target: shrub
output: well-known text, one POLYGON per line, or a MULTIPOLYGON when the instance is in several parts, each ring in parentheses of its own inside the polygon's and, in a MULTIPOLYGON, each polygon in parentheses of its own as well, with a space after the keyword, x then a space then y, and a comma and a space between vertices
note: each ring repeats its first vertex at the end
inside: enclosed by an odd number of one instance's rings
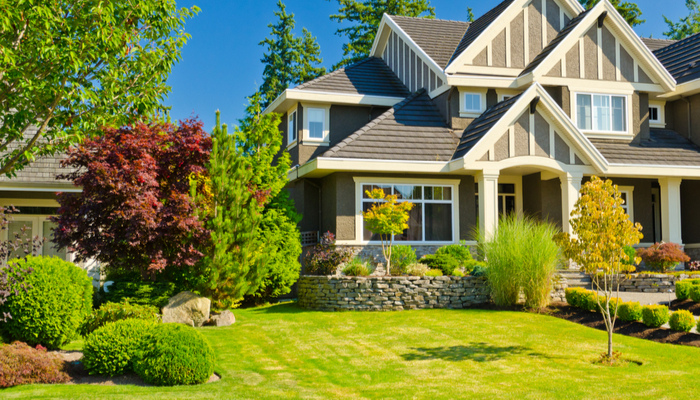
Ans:
POLYGON ((335 243, 335 235, 330 232, 326 232, 319 243, 315 246, 313 251, 305 259, 306 273, 310 275, 334 275, 341 264, 349 261, 352 256, 350 251, 343 249, 337 249, 335 243))
POLYGON ((700 285, 692 285, 689 291, 689 297, 695 302, 700 302, 700 285))
POLYGON ((127 301, 131 304, 150 306, 160 309, 168 303, 169 299, 179 292, 175 284, 170 282, 147 282, 141 281, 139 277, 133 277, 131 278, 119 278, 114 280, 106 291, 103 287, 100 291, 101 295, 105 302, 120 303, 127 301))
POLYGON ((622 320, 628 322, 640 321, 642 318, 642 307, 639 302, 624 302, 620 304, 618 310, 618 317, 622 320))
POLYGON ((366 276, 370 275, 372 271, 370 269, 367 262, 363 260, 358 257, 354 257, 343 269, 342 271, 345 275, 350 276, 366 276))
POLYGON ((669 324, 671 329, 675 331, 684 332, 689 332, 695 324, 695 319, 692 313, 686 310, 678 310, 672 314, 669 320, 669 324))
POLYGON ((129 319, 138 319, 156 322, 160 322, 159 310, 156 307, 143 305, 132 305, 126 299, 119 303, 106 303, 101 305, 99 309, 93 310, 92 314, 87 317, 80 328, 81 335, 86 336, 101 327, 110 322, 129 319))
POLYGON ((657 243, 646 249, 637 249, 638 255, 653 271, 664 272, 674 268, 679 262, 686 262, 691 260, 677 243, 668 243, 657 243))
POLYGON ((135 372, 148 383, 165 386, 205 383, 212 374, 215 358, 214 353, 208 341, 194 328, 181 324, 161 324, 155 326, 144 338, 144 350, 139 353, 138 358, 134 365, 135 372))
POLYGON ((634 260, 637 256, 637 252, 635 248, 631 246, 628 245, 623 247, 623 250, 625 254, 628 258, 628 260, 621 260, 622 263, 626 265, 632 266, 636 265, 634 260))
POLYGON ((478 277, 485 276, 487 273, 487 268, 486 263, 482 262, 479 261, 474 267, 471 271, 470 274, 471 276, 478 277))
POLYGON ((675 292, 677 300, 683 301, 688 299, 690 295, 690 291, 693 286, 691 282, 687 280, 677 281, 675 284, 675 292))
POLYGON ((407 273, 407 268, 412 264, 416 263, 417 260, 415 250, 411 246, 407 245, 394 245, 391 254, 391 275, 402 275, 407 273))
POLYGON ((443 272, 441 270, 437 269, 428 269, 424 276, 433 277, 443 276, 443 272))
POLYGON ((696 271, 694 272, 700 271, 700 261, 696 260, 695 261, 691 261, 691 262, 687 264, 687 270, 690 271, 696 271))
POLYGON ((582 296, 588 291, 583 288, 575 287, 573 288, 569 288, 565 289, 565 297, 568 304, 574 307, 583 308, 587 308, 587 304, 582 307, 582 296))
POLYGON ((642 320, 644 324, 650 327, 658 328, 664 324, 669 321, 669 312, 668 307, 661 305, 649 305, 643 307, 642 314, 642 320))
POLYGON ((40 344, 50 349, 55 349, 75 337, 80 325, 92 309, 92 283, 85 270, 71 263, 55 257, 34 257, 30 256, 25 259, 10 261, 22 269, 30 267, 34 271, 25 277, 24 283, 30 286, 26 291, 19 291, 0 307, 0 313, 9 312, 13 318, 0 325, 5 336, 10 340, 17 340, 25 342, 32 346, 40 344))
POLYGON ((84 355, 82 361, 87 371, 91 374, 97 374, 113 376, 133 371, 133 364, 135 356, 145 345, 144 338, 157 325, 153 321, 138 319, 127 319, 108 323, 93 332, 86 338, 83 350, 84 355))
POLYGON ((0 345, 0 388, 5 388, 24 384, 45 383, 50 384, 67 382, 68 376, 63 370, 63 359, 57 354, 48 353, 45 348, 39 345, 35 348, 30 347, 25 343, 19 342, 15 342, 8 345, 0 345))
POLYGON ((419 263, 415 263, 410 265, 407 267, 407 274, 411 276, 425 276, 425 275, 429 269, 427 265, 419 263))
POLYGON ((460 277, 464 277, 465 275, 465 273, 459 269, 455 269, 452 274, 452 276, 460 277))
POLYGON ((459 264, 460 267, 464 267, 469 261, 473 260, 469 247, 462 244, 452 244, 441 247, 436 251, 435 255, 448 255, 455 259, 459 264))
POLYGON ((435 254, 433 255, 427 255, 421 258, 420 262, 427 265, 430 269, 439 269, 445 275, 452 275, 453 271, 459 267, 459 263, 456 259, 451 256, 447 254, 435 254))
POLYGON ((470 274, 474 269, 480 267, 481 269, 485 269, 486 267, 486 263, 482 261, 474 260, 476 259, 472 259, 468 261, 463 266, 463 267, 466 273, 470 274))

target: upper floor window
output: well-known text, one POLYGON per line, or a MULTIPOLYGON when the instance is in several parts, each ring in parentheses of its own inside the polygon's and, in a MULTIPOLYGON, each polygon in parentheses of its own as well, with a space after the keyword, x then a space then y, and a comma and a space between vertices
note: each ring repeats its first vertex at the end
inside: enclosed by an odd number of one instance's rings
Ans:
POLYGON ((312 142, 320 142, 327 143, 329 140, 329 116, 330 106, 315 106, 311 105, 304 107, 304 140, 312 142))
POLYGON ((463 110, 461 111, 468 112, 481 112, 482 108, 481 103, 481 93, 463 93, 463 110))
POLYGON ((296 111, 293 111, 288 114, 288 144, 291 144, 297 141, 297 124, 296 111))
POLYGON ((576 93, 576 116, 578 128, 584 131, 602 132, 627 133, 627 100, 626 96, 621 96, 602 94, 594 94, 576 93))

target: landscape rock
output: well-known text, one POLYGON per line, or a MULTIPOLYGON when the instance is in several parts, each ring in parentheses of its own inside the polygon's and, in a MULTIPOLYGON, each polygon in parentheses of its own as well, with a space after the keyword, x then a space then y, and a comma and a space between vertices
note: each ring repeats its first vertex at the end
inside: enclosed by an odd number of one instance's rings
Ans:
POLYGON ((226 310, 221 313, 212 315, 206 325, 219 327, 228 326, 232 325, 235 321, 235 316, 230 310, 226 310))
POLYGON ((184 291, 170 298, 168 303, 162 310, 163 317, 162 319, 163 323, 181 323, 196 327, 201 327, 204 323, 210 319, 210 306, 211 302, 208 298, 202 297, 188 291, 184 291))

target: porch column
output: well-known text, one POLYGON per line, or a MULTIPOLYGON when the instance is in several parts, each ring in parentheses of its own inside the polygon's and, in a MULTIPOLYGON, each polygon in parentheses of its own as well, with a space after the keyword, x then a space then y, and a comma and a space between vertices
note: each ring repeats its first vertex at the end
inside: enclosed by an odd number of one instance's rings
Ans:
POLYGON ((484 237, 489 238, 494 234, 498 223, 498 186, 499 170, 488 171, 486 170, 477 174, 479 209, 479 230, 484 237))
POLYGON ((660 191, 662 238, 663 242, 670 242, 682 244, 681 227, 681 207, 680 186, 682 178, 669 177, 667 178, 659 178, 660 191))
POLYGON ((564 175, 560 176, 562 199, 562 231, 573 235, 570 222, 570 216, 572 211, 574 210, 575 204, 579 197, 579 192, 581 188, 581 184, 583 175, 580 173, 567 173, 564 175))

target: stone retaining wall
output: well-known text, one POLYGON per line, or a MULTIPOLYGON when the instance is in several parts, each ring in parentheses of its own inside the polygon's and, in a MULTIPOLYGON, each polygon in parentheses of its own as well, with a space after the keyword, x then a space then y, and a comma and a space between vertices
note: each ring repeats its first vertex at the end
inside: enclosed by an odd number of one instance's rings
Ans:
POLYGON ((690 276, 682 274, 678 276, 663 274, 656 275, 638 274, 633 274, 626 278, 622 276, 623 278, 620 282, 620 291, 625 292, 635 292, 662 293, 675 292, 675 282, 681 280, 690 278, 690 276))
MULTIPOLYGON (((450 276, 430 277, 399 276, 395 277, 302 276, 298 282, 298 300, 300 306, 307 309, 329 311, 380 311, 431 308, 442 308, 461 309, 489 302, 489 289, 486 279, 482 277, 454 277, 450 276)), ((564 279, 557 282, 552 293, 552 300, 563 301, 566 283, 564 279)))

